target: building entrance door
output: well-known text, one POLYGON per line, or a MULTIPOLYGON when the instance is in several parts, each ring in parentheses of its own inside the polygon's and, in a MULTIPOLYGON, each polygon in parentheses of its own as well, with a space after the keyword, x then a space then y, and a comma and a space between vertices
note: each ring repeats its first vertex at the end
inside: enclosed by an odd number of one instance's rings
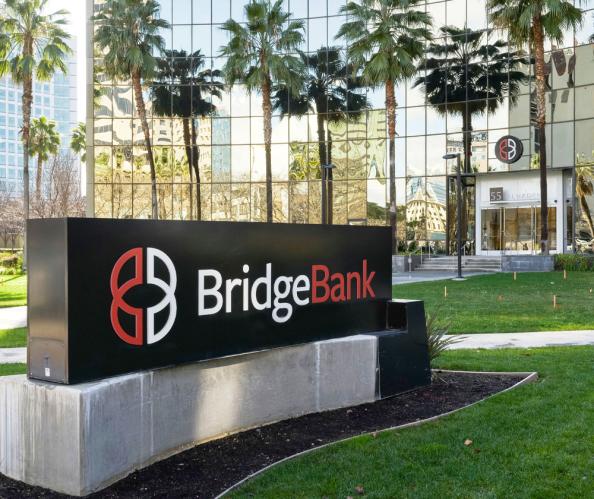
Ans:
MULTIPOLYGON (((540 206, 530 206, 528 207, 506 207, 482 210, 481 216, 482 224, 482 233, 481 250, 486 251, 497 251, 512 254, 534 254, 540 252, 540 206)), ((553 206, 548 209, 549 235, 549 250, 556 250, 556 210, 553 206)))

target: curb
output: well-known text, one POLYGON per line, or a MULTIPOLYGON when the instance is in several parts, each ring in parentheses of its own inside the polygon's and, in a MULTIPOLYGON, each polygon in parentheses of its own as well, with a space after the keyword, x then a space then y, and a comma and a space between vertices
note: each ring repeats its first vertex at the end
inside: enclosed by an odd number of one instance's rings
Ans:
POLYGON ((495 393, 477 401, 462 407, 425 419, 387 428, 373 432, 369 432, 328 443, 320 446, 312 448, 282 459, 265 467, 260 470, 253 473, 233 485, 214 498, 221 499, 241 486, 254 478, 276 466, 288 461, 327 447, 356 438, 418 426, 435 421, 483 402, 486 400, 517 388, 525 384, 537 382, 538 378, 538 372, 495 372, 473 371, 443 370, 437 369, 431 371, 437 373, 457 373, 480 374, 487 374, 511 377, 518 376, 525 376, 525 378, 502 391, 495 393))

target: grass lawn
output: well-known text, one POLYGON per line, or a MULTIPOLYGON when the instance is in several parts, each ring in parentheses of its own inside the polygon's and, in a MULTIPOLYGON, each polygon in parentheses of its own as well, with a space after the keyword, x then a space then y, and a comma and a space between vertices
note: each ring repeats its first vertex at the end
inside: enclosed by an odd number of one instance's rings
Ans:
POLYGON ((4 376, 20 374, 26 374, 26 364, 0 364, 0 376, 4 376))
POLYGON ((470 351, 448 351, 441 360, 440 367, 471 370, 538 371, 541 377, 539 382, 498 396, 436 422, 413 428, 371 436, 364 436, 328 447, 278 466, 247 484, 232 497, 296 498, 357 496, 355 488, 362 485, 368 498, 402 497, 407 498, 476 498, 591 497, 594 489, 594 379, 593 373, 594 347, 567 347, 522 350, 470 351), (471 446, 464 446, 465 438, 474 441, 471 446))
POLYGON ((0 330, 0 348, 26 347, 27 339, 27 328, 16 328, 18 329, 4 330, 0 330))
POLYGON ((438 310, 439 317, 451 325, 450 333, 520 332, 594 329, 594 281, 594 273, 586 272, 568 272, 568 279, 564 281, 562 271, 549 273, 517 273, 517 280, 513 282, 513 274, 503 273, 471 277, 467 281, 457 282, 449 280, 406 284, 394 286, 394 298, 419 299, 426 301, 426 311, 431 312, 438 310), (557 294, 558 308, 553 309, 553 297, 557 294), (444 298, 444 286, 447 286, 448 298, 444 298))
POLYGON ((26 275, 19 276, 0 276, 0 308, 4 307, 8 307, 26 305, 27 279, 26 275))

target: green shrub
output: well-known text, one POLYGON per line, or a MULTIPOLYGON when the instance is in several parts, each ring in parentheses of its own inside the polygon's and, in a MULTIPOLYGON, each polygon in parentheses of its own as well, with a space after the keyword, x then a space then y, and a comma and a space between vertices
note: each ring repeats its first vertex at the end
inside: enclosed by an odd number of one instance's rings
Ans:
POLYGON ((576 254, 559 254, 555 256, 555 269, 561 271, 561 270, 572 271, 579 271, 583 272, 590 271, 594 271, 594 258, 588 256, 576 254))
POLYGON ((428 339, 429 357, 431 365, 433 365, 434 360, 438 358, 448 347, 461 341, 462 337, 448 335, 450 324, 442 322, 438 319, 439 309, 433 313, 427 313, 426 322, 427 335, 428 339))
POLYGON ((22 273, 22 255, 19 253, 0 253, 0 274, 5 275, 16 275, 22 273))

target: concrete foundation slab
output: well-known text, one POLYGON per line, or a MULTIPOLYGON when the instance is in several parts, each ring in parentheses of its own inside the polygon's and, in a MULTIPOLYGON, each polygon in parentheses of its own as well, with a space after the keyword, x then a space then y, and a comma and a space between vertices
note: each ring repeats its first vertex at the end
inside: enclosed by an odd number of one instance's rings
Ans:
POLYGON ((120 376, 96 382, 66 386, 29 380, 24 376, 0 377, 0 472, 12 478, 72 495, 85 495, 109 485, 133 471, 196 444, 230 433, 299 415, 369 402, 375 400, 377 390, 378 338, 367 335, 320 342, 120 376))

